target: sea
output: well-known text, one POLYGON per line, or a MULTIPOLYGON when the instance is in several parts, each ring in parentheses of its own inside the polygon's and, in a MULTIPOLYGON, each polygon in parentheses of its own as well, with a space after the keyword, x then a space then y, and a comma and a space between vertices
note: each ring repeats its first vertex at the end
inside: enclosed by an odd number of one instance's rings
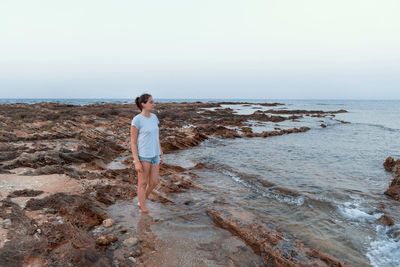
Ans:
MULTIPOLYGON (((316 248, 352 266, 400 266, 400 202, 389 199, 384 193, 392 178, 392 174, 384 170, 383 163, 387 157, 400 158, 400 100, 351 100, 241 99, 156 99, 156 102, 219 102, 223 101, 236 102, 251 102, 251 105, 237 104, 227 104, 222 106, 231 108, 238 114, 252 114, 255 110, 272 109, 295 109, 332 111, 343 109, 349 111, 322 118, 305 116, 297 122, 268 123, 247 122, 255 133, 273 129, 274 127, 289 128, 300 126, 310 126, 310 131, 265 138, 236 138, 232 139, 212 138, 203 142, 198 146, 165 155, 166 163, 190 167, 200 161, 214 167, 210 169, 198 170, 198 184, 209 189, 207 193, 200 194, 192 193, 199 205, 194 206, 199 210, 220 196, 225 196, 231 204, 248 210, 260 219, 278 225, 281 230, 291 234, 302 241, 307 246, 316 248), (392 226, 383 226, 376 221, 384 214, 392 217, 396 223, 392 226), (274 107, 263 107, 256 103, 277 102, 285 105, 274 107), (285 194, 275 188, 285 188, 295 191, 295 195, 285 194), (274 187, 264 187, 262 181, 274 183, 274 187), (320 127, 323 122, 327 127, 320 127)), ((128 99, 0 99, 0 103, 24 103, 55 102, 82 105, 97 103, 133 103, 128 99)))

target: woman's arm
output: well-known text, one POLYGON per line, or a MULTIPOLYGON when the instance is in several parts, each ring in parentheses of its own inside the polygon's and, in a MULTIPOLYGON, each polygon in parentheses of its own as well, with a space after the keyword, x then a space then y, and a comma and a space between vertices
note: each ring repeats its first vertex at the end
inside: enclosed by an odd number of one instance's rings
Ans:
POLYGON ((142 171, 142 167, 139 160, 137 144, 138 134, 138 130, 135 126, 131 126, 131 145, 131 149, 133 157, 135 163, 135 167, 137 171, 142 171))

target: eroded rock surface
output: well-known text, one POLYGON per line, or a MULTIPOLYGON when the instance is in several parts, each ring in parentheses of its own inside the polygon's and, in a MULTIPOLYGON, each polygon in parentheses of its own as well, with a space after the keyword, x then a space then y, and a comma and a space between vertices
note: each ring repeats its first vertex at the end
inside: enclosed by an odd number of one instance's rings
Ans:
MULTIPOLYGON (((105 209, 119 200, 129 200, 136 197, 137 178, 130 149, 130 124, 133 117, 139 112, 134 104, 97 104, 81 106, 54 103, 20 104, 0 104, 0 212, 0 266, 38 265, 57 266, 109 266, 113 265, 137 266, 136 258, 141 256, 141 242, 130 242, 123 235, 126 231, 113 225, 99 233, 90 231, 101 226, 110 218, 105 209), (124 251, 107 249, 124 241, 132 246, 124 251), (116 160, 118 167, 112 165, 116 160)), ((277 110, 272 108, 284 106, 279 103, 260 103, 256 105, 268 107, 269 110, 257 110, 247 115, 239 114, 231 108, 222 108, 223 104, 238 104, 233 102, 210 103, 191 103, 157 103, 157 115, 160 120, 160 139, 164 153, 196 146, 203 141, 213 137, 225 138, 260 137, 264 138, 308 131, 310 127, 300 126, 289 128, 275 127, 273 131, 254 132, 247 122, 251 120, 262 123, 298 122, 304 116, 321 118, 326 117, 332 119, 336 113, 346 112, 345 110, 333 111, 277 110)), ((285 253, 280 256, 265 256, 266 263, 295 264, 302 261, 319 263, 325 261, 333 264, 337 262, 314 250, 300 250, 296 256, 291 255, 297 250, 296 240, 285 244, 280 237, 289 238, 282 233, 274 233, 269 237, 273 242, 262 246, 256 242, 262 233, 254 231, 247 234, 257 248, 265 251, 276 251, 275 243, 285 253), (292 248, 285 248, 289 243, 292 248), (309 257, 316 257, 313 262, 309 257)), ((191 188, 202 190, 196 183, 197 176, 188 169, 163 163, 160 170, 160 182, 148 200, 164 203, 171 202, 167 194, 179 193, 191 188)), ((224 212, 211 208, 207 211, 216 218, 224 212)), ((193 169, 211 167, 199 162, 193 169)), ((296 194, 289 189, 276 188, 288 194, 296 194)), ((220 216, 221 223, 228 223, 229 219, 220 216)), ((239 103, 245 106, 252 103, 239 103)))
POLYGON ((251 213, 239 208, 220 203, 206 208, 207 214, 221 227, 240 237, 260 253, 263 258, 265 266, 337 266, 337 267, 346 265, 315 249, 305 247, 300 241, 288 234, 282 232, 274 226, 256 219, 251 213))
POLYGON ((395 160, 391 157, 388 157, 385 162, 384 164, 384 168, 388 171, 392 172, 393 174, 393 178, 389 185, 389 187, 385 192, 386 195, 395 200, 400 201, 400 159, 395 160))

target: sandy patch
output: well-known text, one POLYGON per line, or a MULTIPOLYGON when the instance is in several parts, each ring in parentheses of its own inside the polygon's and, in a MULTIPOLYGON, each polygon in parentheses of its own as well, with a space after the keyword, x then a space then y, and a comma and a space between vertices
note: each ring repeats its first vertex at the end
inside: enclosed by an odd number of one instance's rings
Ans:
POLYGON ((81 184, 76 180, 69 177, 63 174, 56 174, 36 176, 24 176, 16 174, 2 174, 0 180, 0 199, 6 199, 7 195, 14 191, 19 190, 27 189, 38 190, 44 191, 44 193, 39 195, 35 197, 20 197, 12 198, 12 201, 24 208, 27 201, 31 198, 43 198, 49 195, 60 192, 71 193, 82 193, 83 189, 81 184))

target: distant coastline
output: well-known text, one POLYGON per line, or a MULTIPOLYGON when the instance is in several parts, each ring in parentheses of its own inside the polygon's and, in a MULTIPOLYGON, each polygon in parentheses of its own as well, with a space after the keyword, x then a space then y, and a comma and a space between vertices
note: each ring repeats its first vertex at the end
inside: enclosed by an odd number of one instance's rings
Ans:
MULTIPOLYGON (((216 103, 224 101, 235 102, 250 102, 254 103, 271 102, 271 101, 276 102, 305 101, 314 102, 316 101, 341 102, 357 101, 364 102, 390 101, 391 102, 396 101, 400 101, 400 99, 379 99, 375 100, 367 99, 282 99, 278 98, 262 99, 248 99, 232 98, 234 99, 226 98, 193 98, 189 99, 183 98, 156 98, 157 102, 163 103, 180 102, 178 103, 187 102, 203 102, 216 103)), ((53 103, 57 103, 77 105, 102 104, 107 103, 125 104, 129 104, 133 103, 133 99, 127 98, 0 98, 0 104, 12 104, 21 103, 32 104, 44 102, 53 103)))

